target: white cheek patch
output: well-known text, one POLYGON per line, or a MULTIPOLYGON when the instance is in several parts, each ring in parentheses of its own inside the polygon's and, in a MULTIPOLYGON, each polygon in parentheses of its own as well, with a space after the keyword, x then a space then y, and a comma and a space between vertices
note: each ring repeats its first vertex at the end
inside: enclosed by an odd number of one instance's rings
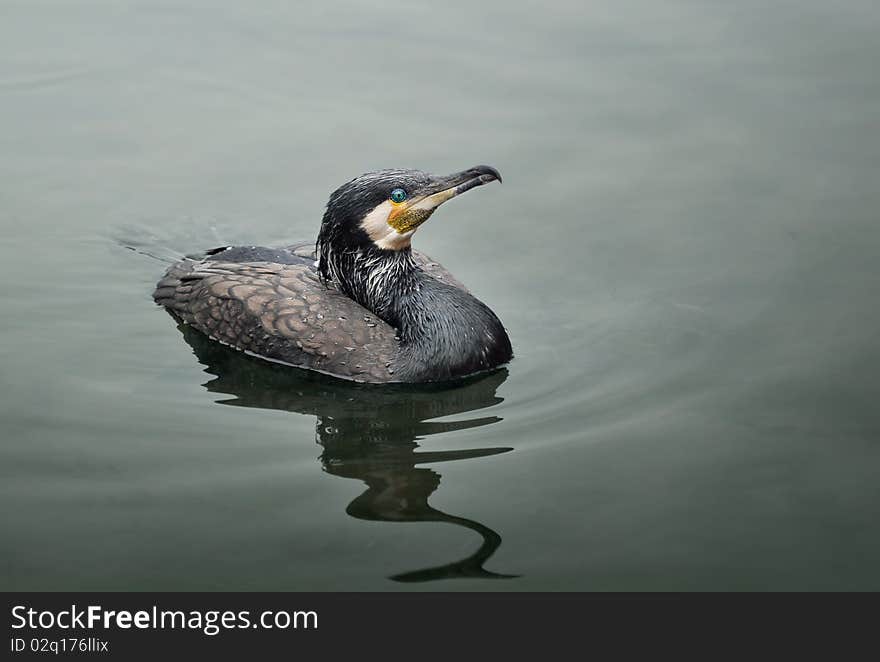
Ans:
POLYGON ((411 238, 415 231, 415 229, 402 234, 398 232, 389 226, 390 233, 387 236, 380 240, 375 242, 380 249, 391 250, 400 250, 411 245, 411 238))
POLYGON ((376 207, 365 216, 361 222, 361 226, 372 240, 376 242, 384 238, 389 231, 395 232, 393 228, 386 222, 393 208, 392 203, 387 200, 376 207))
POLYGON ((404 233, 400 233, 388 224, 387 220, 394 207, 390 200, 386 200, 366 215, 360 224, 377 247, 386 250, 400 250, 410 245, 411 237, 416 229, 404 233))

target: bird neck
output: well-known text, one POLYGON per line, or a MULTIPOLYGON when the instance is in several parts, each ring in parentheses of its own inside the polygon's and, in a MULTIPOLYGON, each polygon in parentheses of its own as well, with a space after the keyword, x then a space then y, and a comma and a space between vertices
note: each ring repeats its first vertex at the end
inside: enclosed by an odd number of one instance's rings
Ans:
POLYGON ((332 281, 340 291, 396 328, 400 322, 399 299, 418 287, 418 283, 423 274, 416 264, 409 248, 397 251, 374 248, 364 248, 355 250, 325 253, 320 256, 319 271, 323 279, 332 281))
POLYGON ((393 251, 370 248, 321 256, 329 258, 318 265, 322 275, 331 278, 342 292, 395 328, 400 344, 400 352, 395 362, 395 376, 406 381, 433 381, 453 378, 496 367, 510 360, 512 353, 509 339, 500 321, 488 307, 464 290, 442 282, 423 271, 416 263, 409 248, 393 251))

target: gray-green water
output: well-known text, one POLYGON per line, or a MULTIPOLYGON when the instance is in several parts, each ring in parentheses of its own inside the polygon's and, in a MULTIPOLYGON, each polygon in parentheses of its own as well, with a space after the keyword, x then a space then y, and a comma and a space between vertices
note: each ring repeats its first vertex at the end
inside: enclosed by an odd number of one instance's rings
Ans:
POLYGON ((880 305, 880 10, 875 2, 796 2, 408 3, 70 2, 4 1, 0 10, 0 389, 0 589, 476 589, 880 589, 880 305), (499 168, 506 180, 445 205, 417 235, 415 245, 444 263, 505 320, 518 356, 507 371, 452 390, 364 390, 268 369, 183 336, 149 295, 165 264, 123 246, 163 257, 234 242, 273 244, 314 237, 328 192, 355 174, 379 167, 416 167, 443 173, 486 162, 499 168))

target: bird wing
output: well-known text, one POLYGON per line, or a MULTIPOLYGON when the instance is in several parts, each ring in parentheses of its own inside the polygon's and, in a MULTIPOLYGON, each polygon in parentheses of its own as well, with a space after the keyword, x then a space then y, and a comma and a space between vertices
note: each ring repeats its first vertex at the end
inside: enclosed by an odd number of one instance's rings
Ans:
POLYGON ((153 298, 180 320, 219 342, 264 358, 366 382, 393 382, 390 364, 397 350, 394 328, 337 291, 323 285, 306 265, 262 262, 237 263, 216 260, 204 261, 185 260, 172 266, 157 286, 153 298))
MULTIPOLYGON (((153 299, 180 320, 218 342, 263 358, 359 381, 381 383, 394 381, 392 362, 398 348, 395 330, 381 319, 332 287, 319 281, 314 267, 312 246, 299 245, 283 249, 233 247, 213 250, 173 264, 157 284, 153 299)), ((421 254, 413 254, 421 267, 439 280, 463 288, 442 266, 421 254)))

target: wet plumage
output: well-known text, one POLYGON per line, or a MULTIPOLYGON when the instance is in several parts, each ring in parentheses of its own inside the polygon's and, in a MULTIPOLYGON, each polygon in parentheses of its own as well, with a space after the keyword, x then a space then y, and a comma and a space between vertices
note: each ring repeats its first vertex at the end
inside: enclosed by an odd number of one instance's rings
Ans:
POLYGON ((255 247, 223 247, 173 264, 157 285, 153 298, 179 320, 215 340, 255 356, 348 379, 373 383, 446 381, 495 368, 512 358, 511 344, 499 318, 440 265, 410 248, 410 237, 444 200, 499 177, 496 170, 480 166, 446 177, 435 177, 419 171, 392 170, 369 173, 346 183, 331 195, 315 249, 306 243, 279 249, 255 247))

